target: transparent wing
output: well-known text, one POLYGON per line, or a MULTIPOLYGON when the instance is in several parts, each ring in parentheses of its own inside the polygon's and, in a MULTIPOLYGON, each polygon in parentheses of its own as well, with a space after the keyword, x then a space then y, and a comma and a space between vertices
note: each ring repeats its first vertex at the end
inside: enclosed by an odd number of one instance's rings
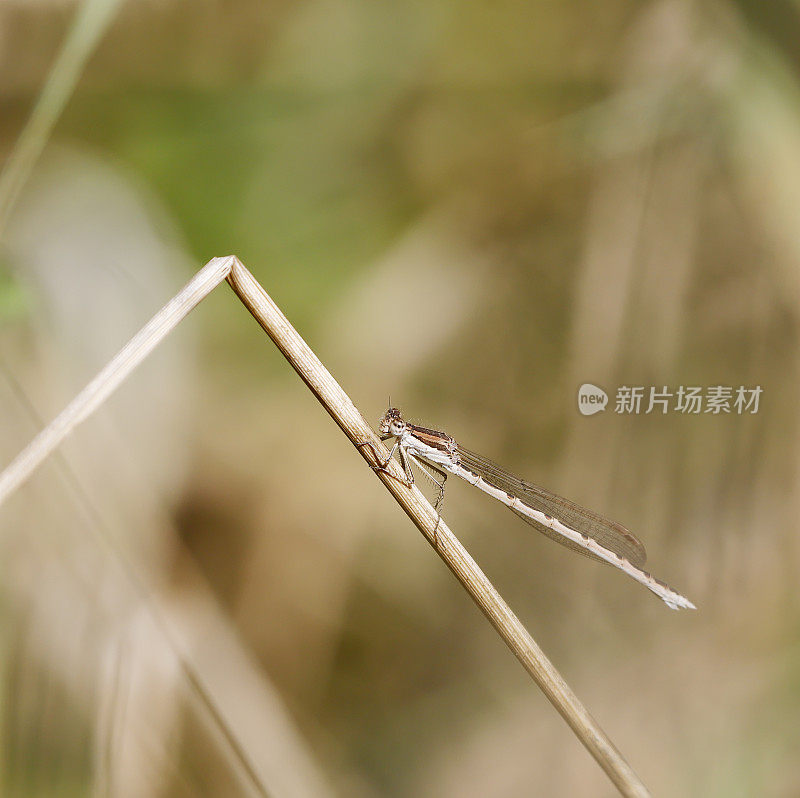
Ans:
MULTIPOLYGON (((640 570, 646 562, 646 552, 642 543, 622 525, 540 487, 507 472, 499 466, 484 457, 458 446, 459 463, 467 469, 480 476, 489 484, 520 499, 526 505, 556 519, 565 525, 593 539, 605 548, 623 557, 640 570)), ((519 517, 551 539, 572 550, 596 560, 600 558, 546 526, 512 509, 519 517)))

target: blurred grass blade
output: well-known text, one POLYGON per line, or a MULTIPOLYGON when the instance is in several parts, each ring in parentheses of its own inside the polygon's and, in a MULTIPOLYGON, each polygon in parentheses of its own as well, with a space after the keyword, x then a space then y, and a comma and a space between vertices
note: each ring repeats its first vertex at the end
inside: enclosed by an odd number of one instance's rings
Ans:
POLYGON ((27 123, 20 134, 0 176, 0 239, 17 199, 45 145, 57 121, 73 92, 82 71, 98 42, 108 27, 120 4, 120 0, 86 0, 78 9, 63 46, 51 70, 27 123))

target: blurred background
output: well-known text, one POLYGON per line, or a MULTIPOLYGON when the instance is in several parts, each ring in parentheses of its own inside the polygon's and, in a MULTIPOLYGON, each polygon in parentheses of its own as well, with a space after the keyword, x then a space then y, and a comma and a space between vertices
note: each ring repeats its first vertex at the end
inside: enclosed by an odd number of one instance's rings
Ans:
MULTIPOLYGON (((795 796, 800 794, 800 602, 798 598, 800 237, 800 9, 795 2, 653 0, 548 4, 308 0, 304 2, 7 2, 0 5, 0 148, 5 166, 27 160, 14 185, 0 182, 0 454, 5 465, 208 259, 238 254, 373 424, 390 400, 418 423, 439 428, 516 472, 624 523, 648 546, 650 570, 689 596, 700 610, 676 614, 624 575, 552 545, 487 496, 450 480, 443 515, 654 794, 661 796, 795 796), (758 413, 615 413, 615 393, 620 386, 761 386, 758 413), (577 390, 585 382, 605 388, 610 405, 591 418, 578 413, 577 390), (55 126, 26 126, 49 102, 55 126)), ((0 793, 11 796, 612 796, 615 790, 395 503, 226 286, 220 286, 92 418, 0 510, 0 793)))

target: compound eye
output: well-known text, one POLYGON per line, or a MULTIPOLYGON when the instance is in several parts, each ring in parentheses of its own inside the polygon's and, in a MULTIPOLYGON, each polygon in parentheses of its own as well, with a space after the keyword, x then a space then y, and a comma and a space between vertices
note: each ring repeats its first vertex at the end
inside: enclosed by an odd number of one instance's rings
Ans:
POLYGON ((396 421, 392 423, 392 431, 393 435, 398 436, 402 433, 403 429, 403 425, 399 422, 396 421))

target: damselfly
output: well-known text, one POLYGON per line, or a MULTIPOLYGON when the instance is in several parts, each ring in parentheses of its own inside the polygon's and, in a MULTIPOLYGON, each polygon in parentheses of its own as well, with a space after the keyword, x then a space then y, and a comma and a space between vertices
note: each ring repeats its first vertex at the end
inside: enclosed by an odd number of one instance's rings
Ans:
POLYGON ((377 468, 384 470, 397 450, 408 482, 413 485, 414 476, 410 466, 412 462, 439 486, 440 491, 436 503, 438 509, 444 495, 444 485, 448 474, 454 474, 503 503, 534 528, 566 547, 590 557, 611 564, 642 584, 664 601, 672 609, 695 608, 694 603, 642 569, 647 556, 643 544, 624 527, 549 491, 511 474, 485 458, 460 446, 454 438, 443 432, 425 428, 406 422, 397 408, 388 408, 379 425, 382 440, 395 439, 389 458, 377 468), (440 479, 436 479, 428 469, 436 473, 440 479))

